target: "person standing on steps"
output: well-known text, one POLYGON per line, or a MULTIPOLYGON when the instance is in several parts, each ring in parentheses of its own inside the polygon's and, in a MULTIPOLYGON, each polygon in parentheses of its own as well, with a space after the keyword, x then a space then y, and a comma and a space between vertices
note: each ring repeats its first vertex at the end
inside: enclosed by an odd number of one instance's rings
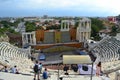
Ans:
POLYGON ((39 73, 40 75, 39 70, 39 64, 37 60, 33 68, 34 70, 34 80, 36 80, 36 75, 38 78, 38 80, 40 80, 39 73))
POLYGON ((99 62, 96 67, 96 76, 100 76, 101 74, 101 62, 99 62))
POLYGON ((41 75, 42 72, 42 63, 39 63, 39 71, 41 75))

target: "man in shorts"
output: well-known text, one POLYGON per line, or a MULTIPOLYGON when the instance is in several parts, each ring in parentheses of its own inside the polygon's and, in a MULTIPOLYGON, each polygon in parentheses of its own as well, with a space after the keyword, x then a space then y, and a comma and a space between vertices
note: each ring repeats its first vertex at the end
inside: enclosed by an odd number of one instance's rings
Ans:
POLYGON ((39 64, 37 60, 34 66, 34 80, 36 80, 36 74, 38 76, 38 80, 40 80, 39 75, 40 74, 39 69, 39 64))

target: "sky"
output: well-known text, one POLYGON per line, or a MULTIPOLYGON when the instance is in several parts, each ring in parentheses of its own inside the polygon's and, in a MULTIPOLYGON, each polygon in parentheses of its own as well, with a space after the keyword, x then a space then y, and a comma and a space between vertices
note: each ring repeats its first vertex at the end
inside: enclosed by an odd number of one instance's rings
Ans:
POLYGON ((41 16, 45 15, 52 16, 80 16, 97 17, 101 17, 112 16, 116 16, 120 14, 120 9, 119 0, 0 0, 0 17, 16 17, 33 16, 41 16))

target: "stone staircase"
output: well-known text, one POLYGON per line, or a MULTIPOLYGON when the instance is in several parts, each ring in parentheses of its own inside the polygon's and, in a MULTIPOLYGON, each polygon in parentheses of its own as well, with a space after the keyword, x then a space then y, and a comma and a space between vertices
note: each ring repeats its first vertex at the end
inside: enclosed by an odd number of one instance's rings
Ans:
POLYGON ((31 70, 31 68, 30 70, 31 66, 33 66, 33 62, 29 59, 28 60, 28 56, 30 56, 30 48, 26 49, 19 48, 12 45, 6 42, 1 42, 0 45, 0 64, 5 65, 11 68, 12 67, 16 65, 19 71, 22 72, 27 72, 31 70))

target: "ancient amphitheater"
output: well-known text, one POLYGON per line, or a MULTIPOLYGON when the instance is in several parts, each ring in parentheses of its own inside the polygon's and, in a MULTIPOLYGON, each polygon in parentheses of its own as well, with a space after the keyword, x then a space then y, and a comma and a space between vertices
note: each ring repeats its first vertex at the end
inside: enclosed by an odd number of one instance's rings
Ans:
POLYGON ((30 48, 26 49, 22 49, 12 45, 7 42, 0 42, 0 64, 2 65, 6 65, 11 68, 12 67, 15 65, 17 66, 20 72, 26 72, 30 70, 30 66, 33 66, 33 64, 29 58, 28 60, 28 56, 30 56, 30 48))
MULTIPOLYGON (((94 62, 97 63, 100 61, 102 62, 102 67, 103 73, 108 73, 106 74, 113 73, 112 75, 112 77, 114 73, 114 78, 116 76, 115 73, 117 73, 117 75, 120 75, 119 71, 120 69, 120 40, 116 39, 118 38, 112 37, 106 37, 100 41, 96 46, 91 49, 91 51, 93 54, 93 55, 97 57, 96 61, 94 62)), ((119 80, 120 78, 118 79, 119 80)))
MULTIPOLYGON (((111 73, 110 76, 111 80, 120 80, 119 76, 120 74, 118 71, 120 70, 120 59, 119 61, 120 57, 120 41, 113 37, 107 37, 105 38, 98 43, 91 49, 91 51, 93 54, 93 55, 97 57, 96 61, 94 62, 97 63, 100 61, 102 62, 102 67, 103 73, 107 74, 111 73), (115 79, 115 76, 117 75, 119 79, 115 79)), ((30 48, 26 49, 22 49, 12 45, 6 42, 0 42, 0 65, 6 65, 10 67, 14 67, 12 66, 17 65, 19 69, 20 72, 29 72, 33 69, 29 69, 33 66, 33 64, 29 58, 28 60, 28 56, 30 56, 30 50, 31 50, 30 48)))
POLYGON ((120 41, 115 38, 111 37, 107 37, 105 38, 99 42, 99 44, 95 46, 93 50, 92 49, 93 53, 96 53, 93 55, 97 56, 97 60, 101 61, 102 62, 106 62, 118 60, 120 57, 120 53, 119 55, 120 51, 120 41))

